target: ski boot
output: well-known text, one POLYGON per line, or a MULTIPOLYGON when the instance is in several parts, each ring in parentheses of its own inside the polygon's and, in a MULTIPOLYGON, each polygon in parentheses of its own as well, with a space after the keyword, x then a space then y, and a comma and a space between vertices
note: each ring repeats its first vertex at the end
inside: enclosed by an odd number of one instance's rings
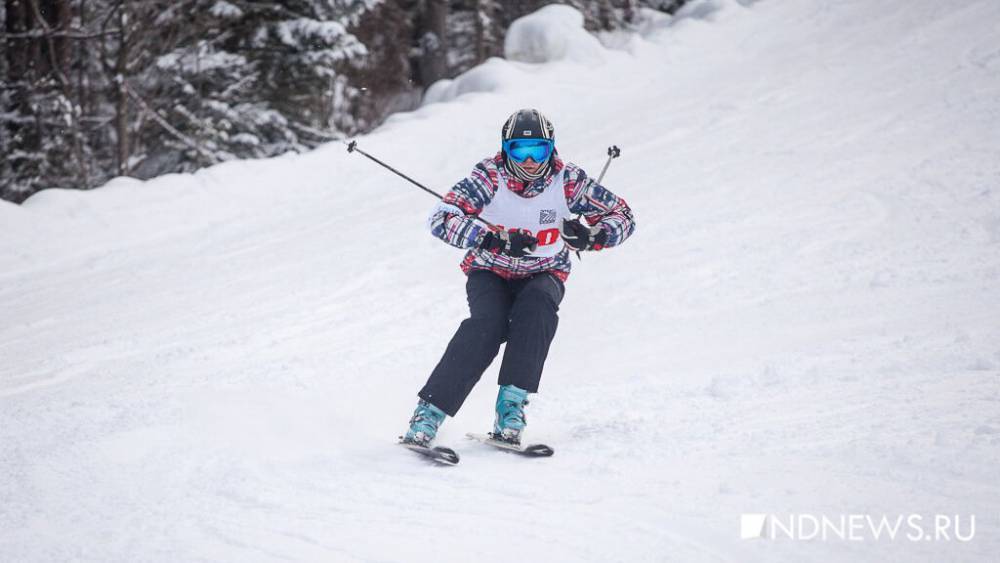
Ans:
POLYGON ((491 438, 514 445, 520 445, 521 435, 526 425, 524 409, 528 404, 527 396, 529 392, 513 385, 505 385, 500 387, 496 403, 496 415, 494 427, 491 438))
POLYGON ((436 436, 437 430, 446 417, 446 413, 433 405, 423 400, 420 400, 409 422, 410 426, 405 436, 401 439, 401 443, 406 444, 411 444, 426 447, 433 441, 436 436))

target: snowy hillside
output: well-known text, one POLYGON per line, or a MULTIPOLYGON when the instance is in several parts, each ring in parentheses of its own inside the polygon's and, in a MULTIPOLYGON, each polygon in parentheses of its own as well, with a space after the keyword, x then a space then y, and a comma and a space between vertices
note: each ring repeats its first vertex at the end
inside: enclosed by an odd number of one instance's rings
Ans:
POLYGON ((458 467, 433 467, 393 444, 411 413, 419 389, 466 310, 460 252, 429 236, 423 224, 434 200, 339 144, 271 160, 233 163, 145 182, 121 179, 93 192, 44 191, 19 206, 0 203, 0 561, 991 561, 1000 550, 1000 3, 990 0, 888 2, 804 0, 766 1, 704 0, 690 4, 676 20, 649 21, 643 36, 607 35, 600 45, 571 25, 554 25, 552 8, 507 45, 520 61, 494 60, 430 91, 431 102, 358 139, 359 146, 442 192, 497 148, 501 121, 518 107, 537 106, 554 120, 560 154, 597 175, 611 143, 624 148, 604 182, 634 208, 639 228, 626 244, 575 263, 541 388, 529 411, 528 438, 555 446, 555 457, 529 461, 469 443, 463 436, 491 425, 496 365, 438 437, 463 457, 458 467), (781 515, 959 516, 964 536, 974 514, 975 537, 872 539, 740 539, 742 513, 781 515), (538 29, 560 33, 542 42, 538 29))

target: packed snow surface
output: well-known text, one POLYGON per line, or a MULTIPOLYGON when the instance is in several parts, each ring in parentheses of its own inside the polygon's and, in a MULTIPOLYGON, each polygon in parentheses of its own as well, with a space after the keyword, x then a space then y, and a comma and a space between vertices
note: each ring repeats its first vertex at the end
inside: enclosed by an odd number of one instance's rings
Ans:
POLYGON ((442 192, 496 149, 502 119, 520 107, 538 107, 555 122, 560 153, 597 175, 611 143, 624 148, 603 182, 633 206, 639 227, 631 241, 575 263, 541 388, 529 407, 528 438, 555 446, 552 459, 527 460, 466 441, 463 434, 491 427, 496 364, 456 418, 446 421, 439 438, 463 457, 457 467, 435 467, 396 446, 421 386, 466 310, 460 252, 431 237, 423 226, 432 198, 339 144, 271 160, 226 163, 189 175, 172 175, 145 182, 121 178, 94 192, 43 191, 20 206, 0 204, 0 561, 995 561, 1000 545, 1000 4, 994 0, 884 2, 805 0, 749 2, 697 1, 674 18, 645 22, 641 36, 603 35, 600 50, 548 11, 525 23, 509 48, 549 62, 493 61, 441 87, 437 100, 358 139, 359 146, 442 192), (976 518, 973 539, 886 539, 741 539, 742 513, 826 516, 960 515, 966 537, 970 515, 976 518), (538 28, 566 35, 538 44, 538 28))

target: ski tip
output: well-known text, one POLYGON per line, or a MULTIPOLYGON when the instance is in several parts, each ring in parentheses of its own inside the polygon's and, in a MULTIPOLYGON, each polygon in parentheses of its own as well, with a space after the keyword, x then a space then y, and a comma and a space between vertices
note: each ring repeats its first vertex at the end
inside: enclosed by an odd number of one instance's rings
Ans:
POLYGON ((437 462, 448 465, 455 465, 459 463, 460 459, 457 453, 449 448, 437 447, 433 449, 438 455, 434 458, 437 462))
POLYGON ((459 463, 460 459, 457 453, 452 449, 445 447, 428 447, 402 441, 397 444, 430 460, 443 465, 455 465, 459 463))
POLYGON ((549 457, 554 455, 554 450, 549 446, 542 444, 532 444, 524 448, 525 455, 529 455, 535 457, 549 457))

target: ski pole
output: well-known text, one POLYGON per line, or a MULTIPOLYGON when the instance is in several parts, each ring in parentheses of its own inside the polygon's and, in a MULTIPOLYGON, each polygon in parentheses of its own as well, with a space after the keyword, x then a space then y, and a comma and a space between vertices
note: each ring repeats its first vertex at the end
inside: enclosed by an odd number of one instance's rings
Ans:
POLYGON ((621 156, 621 149, 613 144, 612 146, 608 148, 608 159, 604 165, 600 174, 597 180, 597 183, 600 184, 612 160, 621 156))
MULTIPOLYGON (((620 157, 621 153, 621 149, 615 145, 613 145, 607 149, 608 157, 596 182, 596 183, 600 184, 613 159, 620 157)), ((578 249, 576 252, 578 259, 582 260, 582 255, 578 249)), ((577 221, 581 221, 583 217, 582 213, 578 215, 577 221)))
POLYGON ((357 152, 410 182, 426 192, 436 197, 442 201, 444 197, 389 165, 358 148, 357 147, 357 141, 352 141, 347 144, 347 151, 350 153, 357 152))
MULTIPOLYGON (((430 194, 443 201, 443 196, 427 187, 375 157, 358 148, 356 140, 346 144, 349 153, 357 152, 410 182, 421 189, 430 194)), ((479 221, 492 228, 497 228, 493 224, 488 221, 477 216, 464 215, 479 221)))

